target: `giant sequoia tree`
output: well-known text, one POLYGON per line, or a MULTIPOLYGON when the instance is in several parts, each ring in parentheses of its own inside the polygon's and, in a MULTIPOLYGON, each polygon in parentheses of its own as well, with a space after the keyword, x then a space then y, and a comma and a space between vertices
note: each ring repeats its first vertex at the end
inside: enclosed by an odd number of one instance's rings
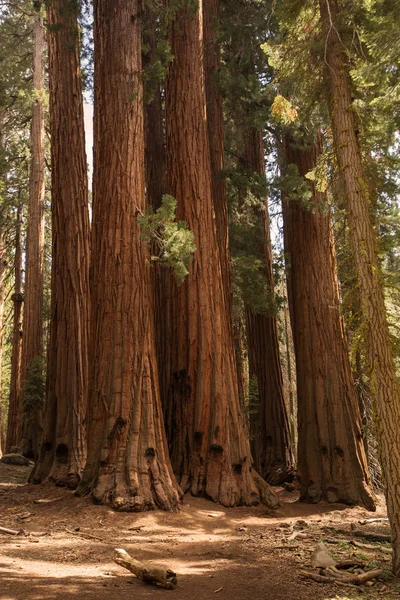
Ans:
POLYGON ((394 572, 400 576, 400 497, 398 491, 400 482, 400 390, 389 335, 384 298, 376 249, 376 242, 369 207, 369 197, 363 165, 355 112, 353 108, 349 61, 345 45, 340 32, 344 24, 341 18, 343 7, 337 0, 320 0, 319 4, 325 44, 326 78, 328 84, 334 142, 338 164, 342 173, 350 234, 358 283, 362 300, 362 311, 365 328, 371 384, 371 391, 376 413, 376 427, 380 448, 380 457, 385 479, 385 490, 392 533, 394 572))
POLYGON ((21 452, 25 455, 36 460, 40 448, 42 433, 42 405, 30 401, 24 391, 32 361, 41 360, 43 352, 43 281, 44 224, 45 161, 44 79, 44 56, 45 44, 43 18, 40 11, 40 2, 39 8, 35 15, 33 35, 33 87, 35 96, 32 113, 31 132, 31 161, 29 190, 28 223, 26 246, 25 284, 21 368, 22 395, 21 452))
POLYGON ((198 11, 191 1, 177 12, 170 30, 171 49, 174 56, 166 81, 166 142, 168 190, 177 200, 177 217, 186 222, 195 235, 196 253, 187 278, 179 287, 171 282, 169 304, 169 353, 167 357, 170 377, 166 410, 166 423, 173 467, 184 490, 196 495, 204 495, 227 506, 238 504, 254 504, 263 499, 272 505, 278 504, 274 494, 252 469, 252 460, 244 422, 240 410, 233 346, 231 342, 224 289, 221 274, 221 256, 218 244, 211 185, 212 180, 206 114, 203 54, 202 5, 200 0, 198 11))
POLYGON ((288 280, 289 300, 296 357, 298 406, 298 468, 301 490, 301 498, 306 501, 317 502, 324 499, 329 501, 363 505, 374 510, 374 500, 371 490, 361 431, 361 423, 356 392, 351 373, 347 342, 340 314, 335 255, 330 214, 325 195, 317 190, 316 183, 310 181, 309 188, 311 195, 308 208, 300 196, 302 178, 316 168, 321 140, 311 141, 309 148, 287 135, 285 146, 286 169, 294 165, 300 179, 293 186, 299 193, 299 197, 285 198, 283 203, 285 244, 285 251, 288 257, 288 280))
POLYGON ((49 65, 51 144, 52 172, 52 263, 50 339, 48 353, 48 379, 44 426, 44 437, 39 459, 30 478, 36 483, 48 477, 58 484, 75 488, 81 476, 86 454, 84 419, 87 399, 89 302, 88 295, 89 253, 89 229, 87 171, 84 132, 82 92, 80 73, 77 7, 74 0, 50 0, 47 6, 49 65))
POLYGON ((146 510, 157 507, 171 511, 179 506, 179 490, 170 466, 160 402, 154 337, 152 292, 149 266, 144 244, 140 239, 137 218, 144 210, 144 143, 141 68, 141 22, 142 6, 140 0, 94 0, 95 26, 95 114, 94 119, 95 155, 93 197, 92 260, 92 325, 91 329, 88 452, 87 463, 78 493, 91 492, 96 501, 109 503, 119 510, 146 510))

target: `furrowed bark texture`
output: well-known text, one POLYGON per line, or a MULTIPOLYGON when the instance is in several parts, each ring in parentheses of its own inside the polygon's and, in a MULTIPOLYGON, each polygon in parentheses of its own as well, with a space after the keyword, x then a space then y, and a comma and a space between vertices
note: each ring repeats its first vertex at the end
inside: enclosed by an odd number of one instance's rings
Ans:
POLYGON ((94 0, 95 28, 95 65, 94 168, 92 244, 92 316, 90 369, 88 459, 79 493, 91 491, 95 501, 110 504, 117 509, 125 511, 151 510, 157 507, 167 511, 179 508, 180 492, 170 467, 158 386, 157 362, 155 355, 152 290, 148 257, 138 229, 137 218, 144 210, 144 144, 141 72, 141 0, 94 0))
POLYGON ((21 233, 22 207, 20 203, 17 209, 14 265, 15 277, 13 300, 14 306, 11 363, 10 388, 7 430, 6 443, 6 453, 10 453, 12 448, 18 447, 19 439, 19 430, 21 422, 21 406, 20 402, 21 370, 22 328, 23 301, 22 286, 22 254, 21 233))
POLYGON ((197 12, 190 6, 179 11, 171 28, 170 41, 174 60, 171 65, 166 84, 166 143, 168 190, 177 200, 177 219, 185 221, 195 236, 196 252, 187 279, 179 287, 172 282, 170 286, 170 305, 165 316, 169 321, 170 352, 167 358, 170 370, 169 394, 166 409, 166 423, 173 467, 184 490, 196 495, 204 495, 227 506, 242 504, 256 504, 261 500, 276 506, 277 500, 273 492, 252 469, 252 460, 243 417, 240 410, 233 344, 229 329, 211 188, 211 172, 206 113, 206 102, 202 55, 202 1, 197 12))
POLYGON ((43 410, 41 406, 28 408, 24 403, 24 387, 27 376, 27 371, 33 360, 43 356, 43 299, 44 277, 43 263, 44 255, 44 204, 45 182, 45 132, 43 96, 44 92, 44 73, 43 58, 45 46, 43 19, 39 11, 35 17, 33 33, 34 42, 33 67, 33 86, 36 96, 33 107, 31 127, 31 160, 29 190, 28 219, 26 250, 25 283, 21 366, 22 400, 22 415, 20 448, 23 455, 36 460, 38 456, 42 439, 42 428, 43 410))
MULTIPOLYGON (((269 312, 255 314, 247 304, 245 310, 248 348, 249 376, 256 378, 258 386, 258 406, 251 407, 250 420, 251 448, 255 467, 270 484, 276 485, 293 479, 295 466, 289 422, 285 401, 279 345, 277 319, 274 313, 274 283, 268 207, 266 199, 263 209, 254 208, 262 233, 258 246, 258 253, 265 263, 264 273, 267 283, 271 306, 269 312)), ((246 131, 243 136, 244 148, 240 163, 250 172, 265 178, 265 164, 262 132, 252 128, 246 131)))
POLYGON ((226 308, 228 312, 229 324, 232 328, 231 318, 231 293, 229 263, 228 236, 228 208, 226 190, 226 181, 221 172, 224 167, 224 123, 222 94, 217 90, 216 79, 220 66, 220 52, 218 38, 219 0, 203 0, 204 57, 204 71, 206 100, 207 126, 210 154, 211 180, 211 190, 215 214, 216 224, 217 241, 220 253, 222 279, 224 288, 226 308))
POLYGON ((47 4, 49 67, 52 182, 52 283, 50 337, 48 356, 47 393, 44 424, 44 437, 39 459, 31 476, 31 481, 38 482, 48 478, 58 485, 68 485, 73 490, 80 480, 86 457, 85 428, 84 422, 87 402, 88 362, 89 292, 88 280, 89 266, 89 230, 87 169, 85 145, 82 94, 79 57, 79 46, 76 5, 74 1, 52 0, 47 4))
MULTIPOLYGON (((375 508, 363 443, 357 396, 351 372, 347 342, 340 313, 335 254, 331 219, 326 197, 316 190, 315 184, 310 182, 312 208, 307 208, 297 199, 283 202, 285 245, 285 252, 289 257, 288 289, 296 359, 298 407, 298 472, 302 500, 316 503, 322 500, 362 505, 371 510, 375 508)), ((287 136, 285 145, 286 163, 296 165, 299 174, 302 178, 315 167, 320 150, 320 140, 316 140, 311 148, 300 148, 287 136)))
POLYGON ((331 111, 331 121, 338 164, 343 176, 346 206, 351 237, 351 241, 362 303, 362 312, 365 325, 372 395, 376 417, 376 429, 380 447, 380 457, 385 480, 385 492, 389 518, 392 530, 393 568, 395 575, 400 576, 400 455, 400 391, 390 342, 384 297, 376 251, 376 241, 369 209, 369 199, 358 138, 356 118, 352 105, 352 100, 349 62, 341 39, 338 32, 340 27, 340 4, 335 0, 320 0, 320 12, 326 48, 325 53, 327 65, 326 73, 331 111))

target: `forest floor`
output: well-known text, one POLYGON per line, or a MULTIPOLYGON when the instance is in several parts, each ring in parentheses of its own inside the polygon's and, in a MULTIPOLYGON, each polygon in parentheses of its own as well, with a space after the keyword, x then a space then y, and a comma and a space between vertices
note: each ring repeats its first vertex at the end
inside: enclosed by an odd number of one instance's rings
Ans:
POLYGON ((0 527, 23 531, 18 535, 0 534, 0 600, 70 600, 75 599, 112 600, 149 599, 202 600, 216 598, 220 600, 346 600, 386 598, 400 600, 400 582, 390 575, 391 556, 388 544, 370 542, 354 536, 353 528, 388 533, 387 522, 361 524, 368 518, 385 516, 385 505, 381 498, 377 513, 372 514, 362 509, 323 503, 312 505, 297 503, 297 493, 278 489, 283 506, 275 512, 262 507, 226 509, 207 500, 186 496, 181 513, 170 514, 159 511, 144 513, 117 513, 104 506, 93 505, 90 498, 76 498, 71 491, 48 484, 36 486, 25 484, 29 468, 0 464, 0 527), (300 570, 313 570, 309 563, 312 550, 321 541, 326 543, 334 558, 341 561, 361 561, 370 568, 383 568, 383 574, 370 585, 342 587, 337 584, 316 583, 303 577, 300 570), (178 573, 178 587, 173 591, 153 587, 140 581, 127 571, 113 562, 114 548, 124 548, 133 557, 166 566, 178 573))

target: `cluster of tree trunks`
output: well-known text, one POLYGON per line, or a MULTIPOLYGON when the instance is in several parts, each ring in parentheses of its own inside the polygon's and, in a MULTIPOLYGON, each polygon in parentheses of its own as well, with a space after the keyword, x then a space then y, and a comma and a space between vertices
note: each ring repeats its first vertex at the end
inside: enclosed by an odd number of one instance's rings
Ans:
MULTIPOLYGON (((32 160, 29 201, 24 326, 21 357, 21 242, 17 229, 12 376, 7 448, 20 443, 23 453, 37 460, 30 479, 36 483, 49 479, 121 510, 179 509, 182 492, 205 496, 226 506, 264 503, 276 508, 279 499, 264 479, 277 484, 294 475, 294 454, 284 394, 276 314, 272 311, 258 314, 245 306, 249 375, 257 380, 259 405, 250 419, 251 444, 241 405, 246 394, 241 327, 233 327, 228 245, 227 185, 220 173, 224 166, 224 132, 223 99, 214 82, 221 62, 218 44, 218 0, 204 0, 177 7, 167 33, 173 57, 165 83, 165 112, 160 86, 154 88, 151 102, 143 103, 142 17, 146 14, 146 61, 156 50, 156 21, 139 0, 94 0, 95 72, 93 219, 90 233, 77 10, 75 2, 51 0, 47 4, 52 172, 52 251, 51 316, 45 413, 22 411, 23 381, 33 360, 42 355, 44 142, 43 77, 43 22, 38 12, 35 22, 34 86, 37 91, 32 120, 32 160), (149 204, 158 209, 164 192, 177 199, 177 220, 185 221, 195 238, 196 252, 187 278, 179 287, 169 272, 150 268, 149 249, 141 238, 137 220, 149 204), (43 424, 43 444, 38 442, 43 424)), ((288 197, 283 199, 285 250, 290 257, 288 291, 296 357, 298 401, 298 473, 302 500, 340 502, 374 508, 361 431, 361 422, 340 309, 331 219, 326 197, 309 181, 312 210, 288 197)), ((369 349, 373 393, 381 418, 378 425, 394 546, 394 571, 400 572, 400 508, 396 490, 400 462, 398 433, 392 427, 400 418, 399 391, 390 346, 354 113, 351 107, 349 68, 336 25, 341 14, 336 0, 319 2, 326 43, 327 74, 335 147, 343 178, 369 349)), ((301 179, 316 167, 321 147, 321 136, 298 145, 288 132, 284 140, 283 163, 295 165, 301 179)), ((240 164, 250 176, 266 177, 262 131, 253 126, 241 129, 243 145, 240 164)), ((254 213, 263 236, 258 248, 270 296, 275 295, 267 199, 260 198, 254 213)), ((0 237, 0 333, 5 291, 4 239, 0 237)))

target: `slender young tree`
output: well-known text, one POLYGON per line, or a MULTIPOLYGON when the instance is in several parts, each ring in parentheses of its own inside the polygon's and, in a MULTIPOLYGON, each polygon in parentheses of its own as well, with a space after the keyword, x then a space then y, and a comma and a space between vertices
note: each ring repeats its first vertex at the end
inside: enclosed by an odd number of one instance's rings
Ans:
MULTIPOLYGON (((263 275, 266 280, 269 299, 267 311, 256 313, 248 303, 245 307, 249 365, 249 376, 257 380, 258 398, 257 406, 251 406, 250 419, 251 447, 256 469, 270 483, 276 485, 293 478, 295 465, 289 422, 285 401, 283 379, 279 347, 278 328, 274 298, 274 282, 270 233, 270 226, 267 201, 259 198, 260 205, 254 208, 255 217, 260 229, 257 252, 264 264, 263 275)), ((265 180, 265 166, 263 137, 261 131, 251 126, 243 134, 243 152, 240 160, 250 177, 255 174, 265 180)))
POLYGON ((6 452, 10 452, 12 448, 18 446, 19 438, 19 431, 21 415, 20 399, 21 375, 22 326, 23 303, 22 284, 22 249, 21 234, 22 206, 20 202, 17 208, 16 225, 14 271, 14 293, 12 298, 14 306, 12 344, 10 387, 6 444, 6 452))
POLYGON ((85 430, 84 422, 87 402, 88 366, 89 289, 88 285, 89 263, 89 228, 87 172, 84 132, 83 106, 79 56, 79 40, 77 18, 77 3, 73 0, 50 0, 47 5, 49 65, 50 109, 52 172, 52 264, 50 337, 48 355, 47 393, 45 411, 43 443, 38 461, 31 476, 31 481, 38 482, 48 478, 59 484, 75 488, 80 480, 86 457, 85 430))
POLYGON ((295 165, 300 180, 293 184, 294 189, 304 186, 311 191, 310 206, 306 207, 300 198, 283 200, 285 252, 289 259, 288 272, 289 300, 296 358, 298 407, 298 472, 301 488, 301 499, 315 503, 321 500, 346 503, 351 505, 360 504, 371 510, 375 508, 361 432, 361 422, 356 392, 351 371, 347 341, 340 312, 336 265, 331 219, 326 197, 323 193, 318 191, 314 182, 306 183, 305 176, 316 167, 322 139, 311 142, 311 147, 302 146, 288 135, 285 142, 286 165, 295 165))
POLYGON ((370 217, 368 188, 365 177, 355 112, 353 108, 351 88, 350 67, 345 45, 341 36, 341 4, 336 0, 320 0, 319 5, 325 43, 326 79, 328 85, 333 135, 338 164, 343 176, 345 198, 352 248, 361 298, 370 372, 371 390, 376 417, 376 430, 380 448, 380 457, 385 480, 385 492, 392 535, 394 573, 400 576, 400 496, 398 492, 400 481, 400 392, 389 334, 384 297, 376 251, 376 238, 370 217))
POLYGON ((24 296, 23 333, 21 362, 22 402, 22 413, 20 449, 24 455, 34 459, 38 457, 42 434, 42 406, 36 406, 29 402, 24 402, 24 390, 30 365, 43 355, 43 293, 44 277, 43 272, 44 234, 45 155, 44 91, 44 66, 43 61, 45 46, 43 18, 41 14, 40 3, 35 15, 33 34, 33 89, 35 95, 32 114, 31 131, 31 158, 28 211, 28 223, 26 245, 25 285, 24 296))
POLYGON ((165 315, 168 320, 170 349, 166 359, 169 366, 170 380, 166 410, 166 423, 173 467, 184 491, 206 496, 227 506, 242 504, 255 504, 261 500, 273 506, 277 505, 276 493, 252 470, 252 459, 245 425, 240 409, 233 343, 230 334, 212 194, 212 177, 206 115, 206 103, 203 56, 202 0, 197 9, 190 1, 177 11, 170 30, 170 43, 173 57, 166 83, 166 143, 168 192, 177 199, 177 218, 186 222, 194 235, 197 250, 187 278, 180 286, 171 283, 169 302, 165 315))
POLYGON ((79 493, 91 492, 96 501, 110 504, 120 510, 132 511, 147 510, 157 507, 174 511, 180 504, 180 492, 172 472, 167 449, 159 392, 155 351, 151 279, 147 255, 139 234, 137 218, 144 209, 144 150, 141 38, 142 4, 140 0, 94 0, 95 84, 94 140, 95 148, 92 245, 92 314, 88 424, 88 459, 79 493))

